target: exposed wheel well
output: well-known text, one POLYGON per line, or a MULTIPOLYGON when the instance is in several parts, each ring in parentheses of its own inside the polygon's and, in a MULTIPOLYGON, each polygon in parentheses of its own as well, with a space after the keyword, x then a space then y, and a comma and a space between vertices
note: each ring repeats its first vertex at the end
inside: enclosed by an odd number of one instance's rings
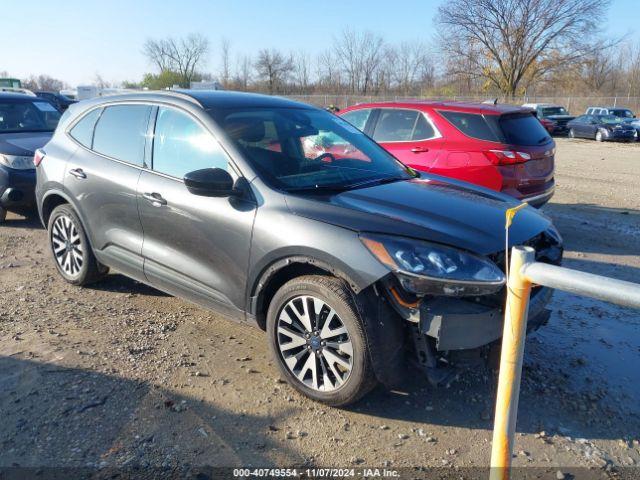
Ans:
POLYGON ((44 201, 42 207, 42 215, 45 228, 48 224, 49 218, 52 212, 56 207, 60 205, 69 203, 65 198, 61 196, 56 194, 52 194, 47 197, 44 201))
POLYGON ((262 330, 266 330, 266 314, 271 300, 275 294, 285 283, 294 278, 306 275, 334 275, 329 271, 315 265, 299 262, 301 263, 292 263, 278 270, 268 278, 267 283, 259 290, 256 306, 256 319, 257 323, 262 330))

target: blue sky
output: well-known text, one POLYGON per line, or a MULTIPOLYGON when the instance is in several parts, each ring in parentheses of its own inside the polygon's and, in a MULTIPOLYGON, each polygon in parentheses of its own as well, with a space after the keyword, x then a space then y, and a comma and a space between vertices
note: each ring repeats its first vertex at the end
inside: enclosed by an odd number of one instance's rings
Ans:
MULTIPOLYGON (((1 0, 0 17, 3 38, 0 42, 0 71, 8 71, 12 76, 22 77, 32 74, 46 73, 75 85, 92 82, 97 72, 107 81, 139 80, 144 72, 152 69, 140 52, 142 45, 148 37, 182 36, 192 32, 202 33, 210 39, 212 47, 205 70, 219 72, 219 45, 223 36, 231 42, 232 63, 236 53, 251 54, 264 47, 274 47, 286 51, 304 50, 314 55, 329 46, 334 35, 346 27, 377 32, 391 42, 416 39, 430 40, 433 33, 433 17, 441 0, 315 0, 132 0, 128 1, 118 0, 1 0)), ((614 0, 604 30, 617 35, 629 33, 631 40, 640 41, 640 0, 614 0)))

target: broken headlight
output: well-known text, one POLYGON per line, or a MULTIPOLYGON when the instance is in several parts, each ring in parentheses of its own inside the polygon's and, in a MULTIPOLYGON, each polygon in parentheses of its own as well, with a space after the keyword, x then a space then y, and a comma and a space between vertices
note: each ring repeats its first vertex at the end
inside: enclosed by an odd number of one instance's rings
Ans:
POLYGON ((363 234, 360 238, 369 251, 382 263, 394 271, 400 282, 407 291, 419 295, 474 296, 491 294, 500 291, 505 283, 505 276, 495 263, 486 258, 454 248, 438 244, 393 236, 370 234, 363 234))

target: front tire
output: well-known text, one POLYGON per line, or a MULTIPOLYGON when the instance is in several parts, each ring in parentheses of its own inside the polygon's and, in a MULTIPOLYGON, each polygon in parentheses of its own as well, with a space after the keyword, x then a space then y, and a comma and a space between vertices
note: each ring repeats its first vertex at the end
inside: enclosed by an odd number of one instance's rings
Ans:
POLYGON ((602 142, 604 141, 604 137, 602 132, 600 129, 596 132, 595 139, 598 142, 602 142))
POLYGON ((73 208, 66 203, 55 208, 51 214, 48 223, 48 233, 50 249, 57 269, 60 275, 69 283, 80 286, 92 283, 100 279, 105 275, 107 270, 99 264, 92 250, 79 218, 73 208))
POLYGON ((341 280, 331 276, 302 276, 289 281, 278 290, 270 303, 267 315, 267 328, 270 347, 282 376, 297 390, 312 399, 333 406, 345 406, 358 400, 372 389, 376 383, 370 359, 371 353, 367 342, 364 325, 353 293, 347 284, 341 280))
POLYGON ((569 130, 568 137, 572 139, 576 138, 575 136, 575 132, 573 128, 572 128, 569 130))
POLYGON ((4 223, 6 219, 7 214, 7 210, 5 208, 1 207, 0 208, 0 224, 4 223))

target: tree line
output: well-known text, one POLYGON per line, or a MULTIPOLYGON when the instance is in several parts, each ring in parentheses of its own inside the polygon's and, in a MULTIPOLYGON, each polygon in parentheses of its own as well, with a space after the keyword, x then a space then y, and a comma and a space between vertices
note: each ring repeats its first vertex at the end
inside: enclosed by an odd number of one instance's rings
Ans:
MULTIPOLYGON (((147 39, 141 51, 153 69, 139 81, 123 83, 124 87, 158 89, 176 86, 187 87, 194 81, 216 80, 226 89, 256 91, 274 94, 341 94, 419 96, 442 96, 497 95, 506 97, 561 94, 580 95, 617 95, 640 96, 640 43, 634 44, 624 37, 606 38, 600 27, 611 5, 611 0, 449 0, 441 5, 434 20, 435 33, 429 40, 421 39, 392 43, 377 33, 349 28, 335 34, 325 50, 315 56, 303 51, 285 51, 274 48, 260 48, 253 54, 235 52, 232 40, 224 38, 215 46, 203 35, 195 33, 182 38, 147 39), (208 71, 207 60, 214 55, 218 57, 218 71, 208 71)), ((31 78, 36 84, 40 77, 31 78)))

